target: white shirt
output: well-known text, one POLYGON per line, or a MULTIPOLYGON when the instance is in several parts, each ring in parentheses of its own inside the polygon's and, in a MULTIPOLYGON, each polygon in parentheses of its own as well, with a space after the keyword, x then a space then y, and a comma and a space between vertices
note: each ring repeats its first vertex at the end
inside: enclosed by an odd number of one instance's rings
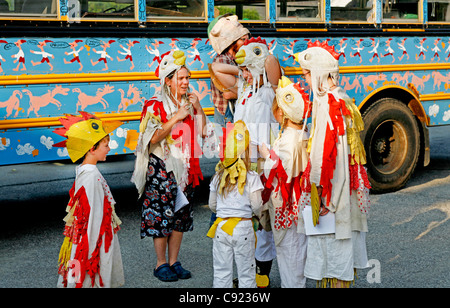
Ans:
POLYGON ((251 218, 253 212, 260 212, 260 208, 255 208, 261 206, 261 204, 252 204, 250 195, 255 192, 264 188, 258 174, 253 171, 248 171, 246 183, 244 187, 244 192, 241 196, 236 185, 233 190, 228 193, 225 198, 217 193, 216 189, 219 179, 216 174, 210 184, 210 192, 217 195, 217 204, 216 209, 217 213, 217 217, 224 218, 234 217, 251 218))
POLYGON ((258 145, 265 144, 270 147, 271 143, 271 134, 275 139, 278 134, 279 128, 279 124, 275 119, 272 112, 272 105, 275 97, 275 93, 270 85, 264 85, 260 87, 256 93, 252 91, 252 86, 245 86, 245 82, 243 82, 241 78, 239 85, 239 93, 243 93, 238 99, 235 109, 234 122, 240 120, 244 121, 249 131, 251 143, 258 145), (252 96, 249 96, 251 92, 252 96))

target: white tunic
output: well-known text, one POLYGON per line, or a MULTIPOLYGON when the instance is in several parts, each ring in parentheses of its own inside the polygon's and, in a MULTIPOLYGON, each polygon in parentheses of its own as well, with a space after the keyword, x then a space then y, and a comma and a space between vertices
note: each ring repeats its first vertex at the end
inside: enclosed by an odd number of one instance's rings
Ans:
POLYGON ((272 105, 275 97, 275 93, 270 85, 262 85, 256 92, 252 90, 252 87, 240 81, 239 86, 239 93, 241 93, 236 103, 234 118, 234 121, 242 120, 246 124, 250 134, 250 139, 252 144, 257 145, 266 144, 267 146, 271 146, 271 140, 278 136, 279 126, 272 113, 272 105))
MULTIPOLYGON (((321 280, 325 278, 335 278, 346 281, 352 281, 354 277, 354 268, 364 268, 368 266, 365 238, 367 230, 367 217, 358 207, 357 191, 350 191, 349 158, 349 146, 347 140, 347 132, 343 135, 338 136, 336 163, 331 181, 332 185, 331 199, 328 208, 335 213, 335 233, 329 234, 308 236, 307 258, 305 268, 305 276, 315 280, 321 280)), ((326 124, 329 121, 327 95, 321 99, 314 102, 313 119, 317 124, 311 133, 313 137, 311 149, 311 182, 320 183, 321 164, 326 124)), ((311 198, 310 193, 302 192, 300 209, 311 204, 311 198)), ((349 98, 341 88, 337 88, 330 92, 337 100, 349 98)), ((299 216, 298 232, 305 232, 303 218, 299 216)), ((322 197, 322 203, 326 205, 326 200, 322 197)))
MULTIPOLYGON (((95 165, 87 164, 76 167, 75 189, 74 196, 82 186, 84 187, 89 204, 90 209, 86 236, 89 238, 89 252, 88 257, 90 258, 97 245, 104 212, 104 199, 107 198, 111 205, 113 214, 112 220, 120 224, 120 221, 115 214, 114 207, 115 201, 105 180, 95 165)), ((121 252, 117 234, 112 231, 112 240, 108 252, 105 252, 105 239, 104 237, 100 249, 99 273, 103 283, 103 287, 109 288, 122 286, 124 283, 124 275, 121 252)), ((77 282, 76 276, 72 278, 72 270, 69 270, 67 287, 74 287, 77 282)), ((92 287, 91 278, 87 272, 82 287, 92 287)), ((71 253, 71 260, 74 260, 77 245, 73 243, 71 253)), ((95 277, 94 287, 100 287, 100 282, 98 274, 95 277)), ((63 277, 59 276, 57 287, 63 287, 63 277)), ((76 271, 77 267, 73 269, 76 271)))

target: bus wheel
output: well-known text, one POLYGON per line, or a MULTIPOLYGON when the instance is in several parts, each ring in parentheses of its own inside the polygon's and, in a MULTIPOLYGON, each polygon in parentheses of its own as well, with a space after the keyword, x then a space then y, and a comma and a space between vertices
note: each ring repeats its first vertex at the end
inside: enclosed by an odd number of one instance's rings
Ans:
POLYGON ((414 170, 418 160, 420 149, 420 135, 418 126, 413 114, 408 107, 397 99, 389 98, 384 98, 377 101, 364 112, 363 116, 365 128, 361 135, 362 140, 366 151, 368 177, 371 184, 373 193, 382 193, 397 190, 404 186, 411 176, 414 170))

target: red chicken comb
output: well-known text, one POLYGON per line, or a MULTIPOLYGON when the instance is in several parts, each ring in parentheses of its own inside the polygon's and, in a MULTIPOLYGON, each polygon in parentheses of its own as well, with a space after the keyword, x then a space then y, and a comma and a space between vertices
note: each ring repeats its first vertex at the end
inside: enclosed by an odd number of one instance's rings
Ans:
POLYGON ((318 40, 314 42, 310 41, 308 43, 308 48, 315 47, 319 47, 324 49, 330 53, 336 60, 339 60, 339 58, 341 54, 336 52, 335 49, 335 47, 333 46, 328 45, 328 40, 321 42, 318 40))
POLYGON ((257 38, 251 37, 253 38, 247 39, 245 40, 244 45, 247 45, 251 43, 260 43, 266 45, 267 45, 266 41, 265 39, 261 39, 261 38, 259 35, 257 38))

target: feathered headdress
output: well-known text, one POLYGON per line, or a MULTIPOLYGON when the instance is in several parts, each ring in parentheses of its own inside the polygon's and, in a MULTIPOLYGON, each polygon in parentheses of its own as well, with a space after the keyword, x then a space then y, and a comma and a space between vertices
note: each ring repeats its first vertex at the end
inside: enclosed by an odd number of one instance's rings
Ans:
POLYGON ((317 41, 308 43, 308 49, 294 55, 296 60, 299 62, 302 69, 310 70, 311 82, 310 86, 313 93, 314 99, 318 99, 321 97, 327 98, 326 94, 329 90, 328 79, 330 77, 335 85, 339 85, 339 60, 340 54, 335 51, 333 46, 328 46, 328 40, 321 42, 317 41))
POLYGON ((308 96, 300 86, 298 83, 293 83, 288 77, 283 76, 279 81, 277 90, 276 91, 276 97, 278 106, 282 109, 286 117, 295 123, 300 123, 306 118, 310 116, 311 108, 311 103, 308 96))
POLYGON ((265 40, 264 40, 259 37, 255 38, 247 39, 236 54, 236 63, 240 66, 245 66, 252 75, 253 79, 253 85, 252 92, 257 90, 261 86, 260 81, 260 76, 263 76, 262 84, 268 84, 267 73, 265 69, 265 62, 268 55, 269 57, 269 50, 265 40))
POLYGON ((60 118, 59 120, 64 127, 56 128, 53 132, 68 139, 53 145, 55 147, 66 147, 72 162, 75 162, 81 158, 99 141, 113 131, 118 127, 124 123, 120 121, 102 121, 94 115, 87 112, 80 111, 81 116, 67 115, 66 118, 60 118))
POLYGON ((186 56, 183 51, 177 50, 175 51, 171 51, 167 52, 162 55, 162 59, 154 74, 161 80, 163 84, 165 79, 171 72, 178 70, 185 65, 186 56))
POLYGON ((227 123, 227 127, 223 129, 224 133, 222 139, 220 160, 216 167, 216 172, 223 170, 222 176, 220 180, 219 193, 222 194, 226 183, 226 178, 230 176, 230 183, 234 185, 237 181, 239 193, 243 194, 245 184, 246 180, 247 170, 246 166, 242 159, 242 155, 244 154, 250 143, 250 137, 248 129, 243 121, 239 120, 233 124, 231 123, 227 123))
POLYGON ((310 70, 333 71, 339 71, 339 58, 341 54, 336 52, 334 46, 328 45, 328 40, 321 42, 317 40, 316 42, 309 41, 307 49, 299 53, 294 54, 296 61, 299 62, 302 68, 310 70))
POLYGON ((254 78, 256 78, 264 72, 265 64, 266 59, 269 54, 269 50, 267 46, 266 41, 258 37, 257 39, 253 38, 246 40, 239 50, 235 55, 236 61, 240 66, 246 66, 251 72, 254 78))

